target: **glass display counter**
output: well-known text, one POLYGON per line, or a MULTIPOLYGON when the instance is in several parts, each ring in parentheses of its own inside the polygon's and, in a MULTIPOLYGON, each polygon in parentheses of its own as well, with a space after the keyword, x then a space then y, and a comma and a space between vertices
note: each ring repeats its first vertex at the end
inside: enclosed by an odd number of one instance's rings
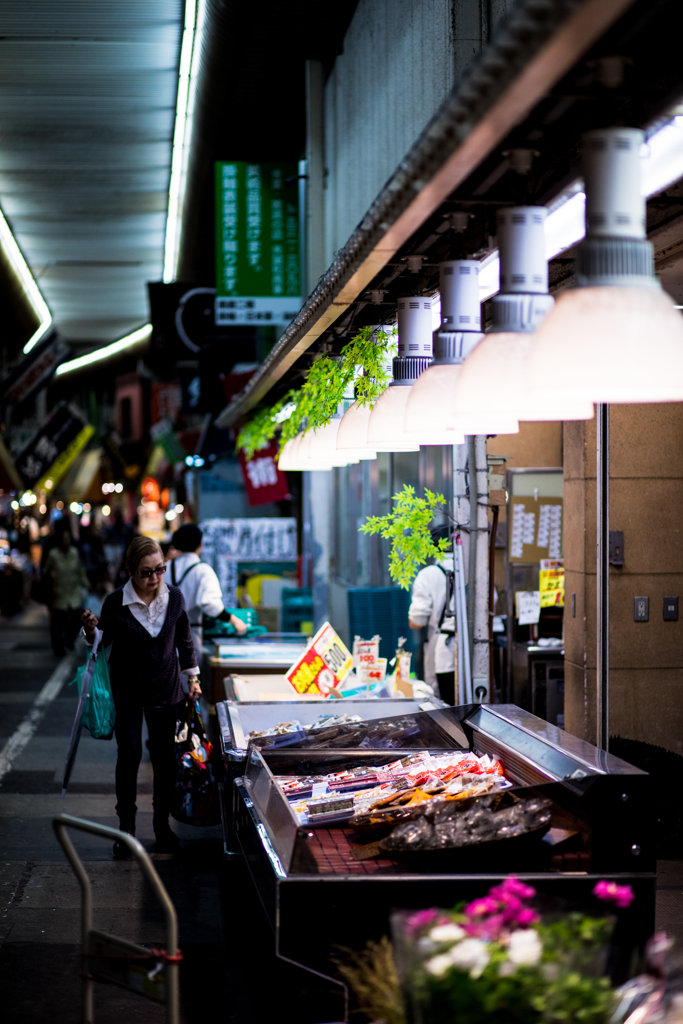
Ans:
POLYGON ((380 723, 364 722, 359 745, 347 746, 353 730, 343 730, 323 747, 297 742, 280 748, 250 745, 244 777, 235 782, 235 833, 272 924, 279 954, 328 975, 334 947, 358 947, 386 932, 392 909, 448 906, 485 894, 493 883, 511 873, 530 881, 543 897, 557 897, 581 906, 590 903, 596 881, 606 878, 632 885, 637 898, 629 909, 619 913, 618 944, 624 967, 633 948, 653 934, 655 863, 653 805, 648 796, 652 783, 645 773, 513 705, 480 705, 417 711, 380 723), (377 782, 406 764, 406 802, 394 811, 381 799, 368 807, 356 793, 352 808, 342 794, 347 781, 371 786, 369 800, 378 796, 377 782), (480 784, 470 774, 462 775, 459 806, 456 780, 439 790, 437 765, 473 763, 472 753, 496 779, 487 797, 471 796, 480 784), (495 830, 465 842, 457 829, 443 845, 434 842, 445 814, 458 824, 495 830), (428 810, 420 822, 415 799, 434 800, 434 791, 441 802, 430 820, 428 810), (494 826, 484 819, 502 811, 505 827, 494 826))

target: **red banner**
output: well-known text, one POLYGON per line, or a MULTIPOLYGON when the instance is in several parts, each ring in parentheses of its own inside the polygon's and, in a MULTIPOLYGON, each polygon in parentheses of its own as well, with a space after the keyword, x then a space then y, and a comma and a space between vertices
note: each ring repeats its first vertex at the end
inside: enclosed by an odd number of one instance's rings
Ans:
POLYGON ((283 500, 290 497, 286 476, 278 467, 276 460, 278 449, 277 441, 273 440, 265 447, 255 452, 251 459, 247 460, 242 450, 239 451, 239 461, 250 507, 283 500))

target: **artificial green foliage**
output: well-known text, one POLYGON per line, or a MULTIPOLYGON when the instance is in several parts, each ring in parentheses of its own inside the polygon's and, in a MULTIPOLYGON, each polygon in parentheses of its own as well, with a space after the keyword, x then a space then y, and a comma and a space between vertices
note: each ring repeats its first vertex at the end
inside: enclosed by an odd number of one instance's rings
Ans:
POLYGON ((368 535, 377 534, 391 541, 389 572, 392 579, 405 589, 409 588, 418 569, 430 558, 440 558, 446 553, 447 541, 441 538, 436 545, 431 537, 430 526, 437 510, 446 511, 445 497, 425 489, 425 498, 417 498, 413 486, 405 485, 403 489, 392 497, 395 508, 384 516, 371 516, 359 531, 368 535))
POLYGON ((249 458, 272 439, 281 425, 280 449, 300 432, 321 428, 329 423, 348 388, 355 382, 356 394, 360 405, 372 405, 389 384, 391 378, 385 369, 386 356, 395 354, 396 348, 392 334, 382 331, 374 333, 372 327, 364 327, 344 346, 339 357, 323 355, 313 362, 300 389, 291 391, 271 407, 258 409, 250 421, 241 428, 236 445, 249 458), (277 418, 290 403, 293 408, 290 416, 283 422, 277 418), (358 367, 362 367, 363 375, 358 377, 358 367))
POLYGON ((393 334, 380 330, 373 337, 373 328, 369 326, 361 329, 342 351, 342 356, 347 372, 351 370, 351 381, 356 367, 362 366, 364 373, 355 379, 355 393, 360 406, 372 405, 391 382, 391 374, 385 369, 387 356, 396 354, 397 349, 393 334))
POLYGON ((274 437, 279 426, 278 418, 289 403, 294 404, 298 393, 291 391, 272 406, 268 407, 260 407, 249 421, 243 425, 238 435, 236 444, 238 449, 243 450, 247 459, 251 459, 255 452, 266 446, 274 437))

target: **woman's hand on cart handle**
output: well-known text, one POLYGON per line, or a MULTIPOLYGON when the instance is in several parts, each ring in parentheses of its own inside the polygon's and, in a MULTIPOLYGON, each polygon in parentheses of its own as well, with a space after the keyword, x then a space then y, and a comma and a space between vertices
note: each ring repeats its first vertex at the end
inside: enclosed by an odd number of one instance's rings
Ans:
POLYGON ((189 693, 190 700, 201 695, 201 686, 198 677, 188 677, 189 693))
POLYGON ((95 631, 99 620, 92 612, 86 609, 82 614, 81 618, 83 625, 83 634, 88 641, 94 639, 95 631))

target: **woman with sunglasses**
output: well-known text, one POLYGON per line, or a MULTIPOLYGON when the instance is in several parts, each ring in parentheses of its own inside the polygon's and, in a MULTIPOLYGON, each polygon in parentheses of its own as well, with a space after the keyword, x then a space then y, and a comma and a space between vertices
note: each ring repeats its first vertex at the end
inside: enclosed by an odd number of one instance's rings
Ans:
MULTIPOLYGON (((188 618, 180 588, 166 585, 163 579, 166 568, 162 551, 156 542, 146 537, 136 537, 127 550, 126 565, 130 577, 125 585, 107 596, 99 619, 88 611, 83 613, 83 633, 88 644, 93 643, 95 626, 103 632, 102 646, 111 648, 109 663, 111 682, 116 712, 115 732, 118 749, 116 769, 116 810, 122 831, 135 835, 137 775, 142 753, 142 718, 144 712, 149 734, 149 750, 153 768, 153 825, 158 852, 176 852, 180 843, 168 821, 177 767, 175 759, 175 724, 184 696, 180 681, 181 671, 188 674, 190 699, 200 694, 197 661, 188 618)), ((128 848, 118 842, 114 844, 114 858, 125 858, 128 848)))

